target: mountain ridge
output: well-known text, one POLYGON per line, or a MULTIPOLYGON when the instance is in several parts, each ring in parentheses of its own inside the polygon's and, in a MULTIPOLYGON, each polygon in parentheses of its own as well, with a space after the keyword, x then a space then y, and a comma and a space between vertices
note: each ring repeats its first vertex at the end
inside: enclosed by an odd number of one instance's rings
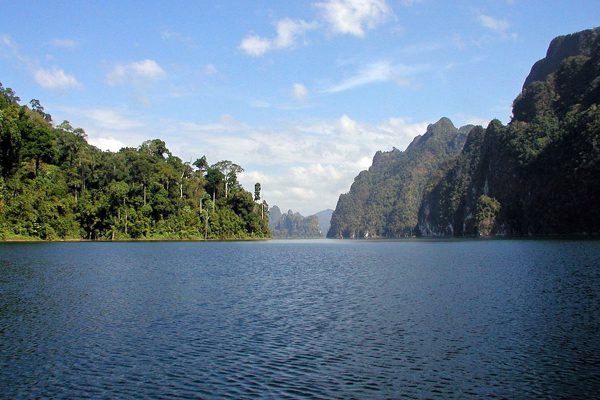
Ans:
POLYGON ((426 133, 415 137, 405 151, 376 152, 370 168, 357 176, 348 193, 340 195, 328 237, 361 238, 420 236, 462 236, 576 234, 600 234, 600 139, 600 27, 555 38, 551 43, 545 57, 534 64, 513 104, 513 117, 507 126, 495 119, 485 127, 465 126, 456 143, 440 132, 455 132, 450 120, 443 118, 428 127, 426 133))

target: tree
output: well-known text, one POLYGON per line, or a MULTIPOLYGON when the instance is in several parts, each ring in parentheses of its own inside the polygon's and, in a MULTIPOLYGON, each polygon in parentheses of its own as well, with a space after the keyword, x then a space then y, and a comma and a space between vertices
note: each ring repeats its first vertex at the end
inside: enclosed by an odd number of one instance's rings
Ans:
POLYGON ((225 177, 224 181, 225 185, 225 198, 227 199, 230 186, 231 187, 235 187, 237 184, 237 175, 245 170, 242 167, 228 160, 220 161, 213 165, 213 167, 219 170, 225 177))
POLYGON ((136 148, 122 148, 117 152, 103 151, 87 143, 85 131, 64 121, 54 127, 37 99, 33 99, 26 107, 18 104, 13 92, 0 85, 0 239, 13 237, 50 239, 61 238, 107 239, 136 238, 194 239, 263 237, 269 234, 261 218, 251 192, 243 190, 237 181, 237 175, 244 169, 230 161, 219 162, 210 168, 204 156, 190 164, 171 154, 164 141, 157 139, 146 141, 136 148), (207 196, 207 192, 213 194, 214 202, 207 196))
MULTIPOLYGON (((8 87, 6 88, 5 89, 0 81, 0 98, 4 100, 4 102, 8 103, 9 104, 18 105, 21 99, 20 99, 12 89, 8 87)), ((0 106, 2 105, 0 101, 0 106)))
POLYGON ((20 160, 20 150, 22 142, 21 133, 18 126, 18 111, 16 107, 7 107, 0 111, 0 172, 2 176, 7 177, 13 173, 20 160))
POLYGON ((140 150, 147 153, 149 155, 155 157, 162 158, 164 159, 166 155, 171 155, 170 151, 167 148, 165 142, 159 139, 154 139, 152 140, 148 140, 142 143, 140 150))
POLYGON ((255 185, 254 190, 254 199, 255 201, 259 201, 261 197, 261 184, 257 182, 255 185))
POLYGON ((39 100, 33 98, 30 102, 31 110, 37 113, 45 119, 46 121, 51 122, 52 120, 51 115, 44 112, 44 108, 41 104, 39 100))
POLYGON ((208 167, 208 163, 206 157, 207 156, 202 156, 202 157, 196 160, 192 165, 196 167, 198 170, 202 171, 206 171, 206 170, 208 167))
POLYGON ((53 144, 54 138, 54 132, 47 127, 36 127, 31 131, 26 133, 23 144, 22 153, 24 157, 35 161, 35 176, 37 176, 42 162, 51 162, 54 158, 55 152, 55 148, 53 144))

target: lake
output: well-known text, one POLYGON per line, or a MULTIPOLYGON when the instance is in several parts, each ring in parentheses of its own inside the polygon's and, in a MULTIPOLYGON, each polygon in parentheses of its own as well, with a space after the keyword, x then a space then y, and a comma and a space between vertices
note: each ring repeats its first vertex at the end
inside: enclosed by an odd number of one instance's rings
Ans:
POLYGON ((0 397, 9 398, 358 398, 591 398, 600 396, 600 241, 479 240, 423 241, 349 241, 323 240, 208 243, 176 242, 138 243, 70 243, 0 244, 0 397))

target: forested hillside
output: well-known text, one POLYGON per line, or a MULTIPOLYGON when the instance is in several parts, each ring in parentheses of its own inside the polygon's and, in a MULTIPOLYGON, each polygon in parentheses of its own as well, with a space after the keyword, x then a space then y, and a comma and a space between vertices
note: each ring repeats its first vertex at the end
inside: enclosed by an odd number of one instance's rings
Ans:
POLYGON ((545 59, 534 65, 522 92, 514 101, 512 121, 505 127, 498 121, 492 121, 486 129, 474 130, 469 137, 463 153, 426 198, 421 207, 418 230, 421 235, 467 235, 592 234, 600 234, 600 109, 600 28, 553 39, 545 59))
POLYGON ((521 93, 513 102, 513 118, 507 126, 494 119, 486 129, 480 127, 470 128, 464 146, 452 145, 452 137, 437 141, 434 147, 423 147, 423 138, 418 138, 403 152, 377 153, 370 169, 359 174, 349 192, 341 195, 332 219, 329 237, 372 237, 493 235, 568 234, 600 234, 600 104, 600 27, 553 39, 545 58, 534 64, 521 93))
POLYGON ((55 125, 38 100, 33 100, 27 105, 20 105, 20 100, 12 89, 0 86, 0 239, 84 239, 99 240, 122 239, 220 239, 269 237, 267 206, 265 202, 260 203, 260 184, 256 185, 254 194, 243 189, 236 178, 243 169, 230 161, 219 161, 210 166, 204 156, 190 164, 171 154, 162 140, 157 139, 144 142, 137 148, 124 148, 115 153, 101 150, 87 143, 85 132, 79 128, 74 128, 66 121, 55 125))
POLYGON ((349 193, 341 195, 332 217, 328 237, 335 238, 367 238, 412 236, 417 222, 419 208, 423 194, 431 185, 443 165, 460 153, 468 133, 474 127, 469 125, 457 129, 448 118, 442 118, 437 123, 429 125, 425 134, 417 136, 404 152, 394 148, 388 152, 377 152, 374 157, 372 166, 358 175, 351 187, 349 193))

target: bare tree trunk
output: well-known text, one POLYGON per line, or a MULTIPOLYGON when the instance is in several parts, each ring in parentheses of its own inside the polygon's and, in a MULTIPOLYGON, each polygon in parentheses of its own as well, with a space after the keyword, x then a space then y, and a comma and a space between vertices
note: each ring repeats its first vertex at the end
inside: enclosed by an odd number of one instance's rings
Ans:
POLYGON ((181 176, 180 191, 180 197, 182 200, 183 196, 183 181, 185 172, 183 172, 181 176))
POLYGON ((145 207, 146 204, 146 185, 147 184, 143 183, 143 203, 145 207))
POLYGON ((205 226, 205 235, 204 239, 207 240, 208 226, 208 218, 209 220, 208 212, 206 213, 205 226))

